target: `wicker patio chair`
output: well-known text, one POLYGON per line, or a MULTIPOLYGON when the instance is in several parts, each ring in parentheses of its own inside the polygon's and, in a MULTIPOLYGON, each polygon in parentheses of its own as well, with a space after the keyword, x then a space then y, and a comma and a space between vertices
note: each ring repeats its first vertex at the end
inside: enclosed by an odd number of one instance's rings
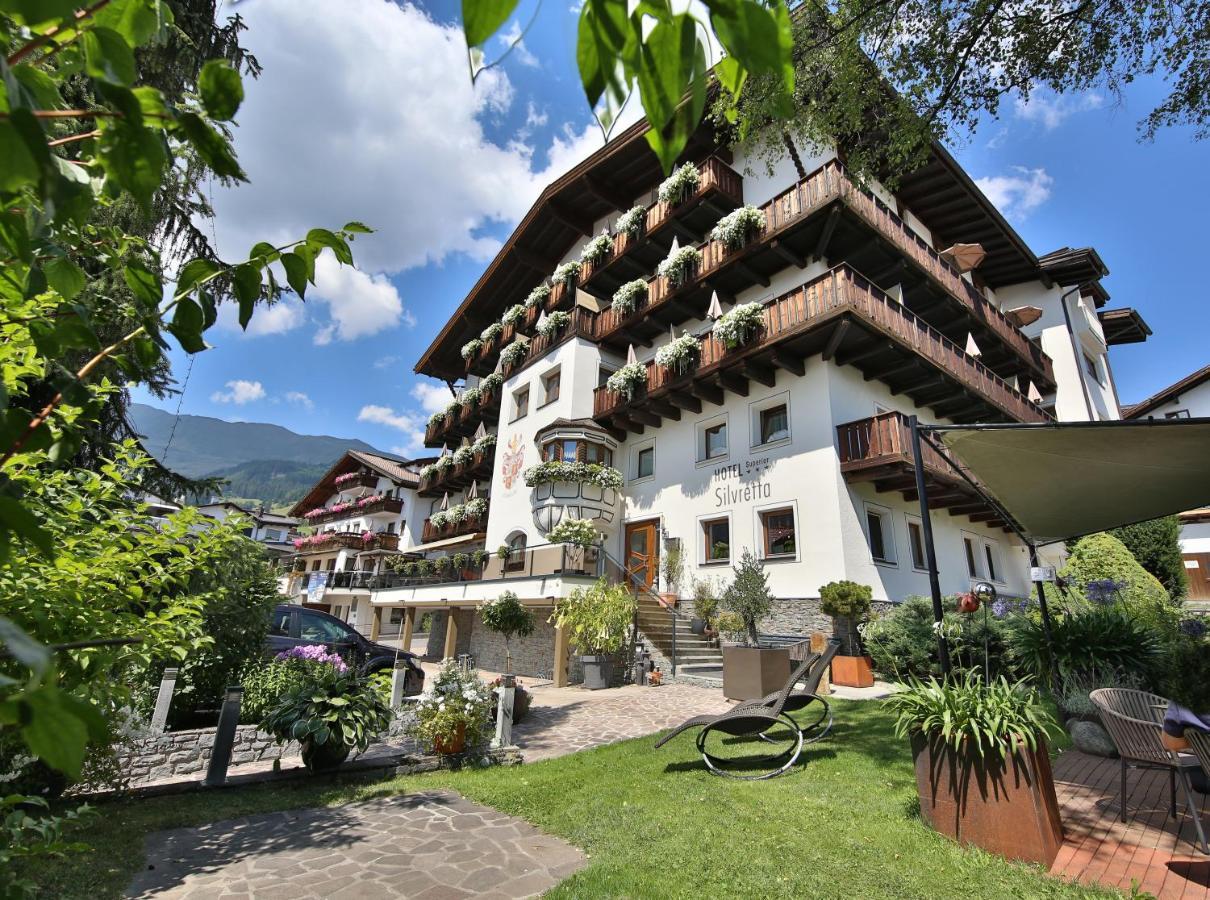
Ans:
MULTIPOLYGON (((820 740, 829 733, 833 725, 833 716, 827 701, 817 693, 824 674, 841 645, 839 639, 831 638, 822 654, 814 654, 808 657, 809 668, 795 683, 784 702, 783 711, 788 714, 797 712, 814 704, 820 704, 819 715, 811 722, 799 728, 806 744, 820 740), (800 679, 805 681, 803 688, 797 688, 796 684, 800 679)), ((758 700, 742 702, 737 708, 756 708, 770 705, 777 700, 779 692, 758 700)))
POLYGON ((1194 799, 1188 770, 1199 765, 1197 756, 1169 751, 1161 743, 1162 724, 1168 702, 1165 698, 1143 691, 1119 688, 1103 688, 1092 692, 1090 698, 1099 711, 1101 720, 1119 753, 1121 760, 1121 821, 1126 823, 1127 773, 1129 768, 1168 771, 1170 787, 1170 816, 1177 817, 1176 796, 1176 781, 1180 780, 1185 794, 1187 809, 1195 825, 1199 847, 1203 853, 1210 854, 1197 803, 1194 799))
POLYGON ((804 735, 797 722, 785 712, 785 706, 796 684, 805 677, 819 657, 814 656, 803 660, 794 670, 783 688, 769 698, 753 703, 738 705, 719 715, 700 715, 689 719, 674 728, 656 742, 655 748, 661 747, 683 732, 696 728, 700 729, 695 743, 709 771, 714 774, 744 780, 763 780, 783 774, 791 768, 798 759, 805 741, 804 735), (792 735, 785 750, 771 755, 726 757, 709 752, 706 748, 706 739, 715 732, 733 737, 748 737, 772 743, 780 743, 769 733, 779 724, 790 728, 792 735), (738 763, 753 765, 774 764, 782 759, 786 760, 775 768, 752 775, 742 775, 727 769, 738 763))

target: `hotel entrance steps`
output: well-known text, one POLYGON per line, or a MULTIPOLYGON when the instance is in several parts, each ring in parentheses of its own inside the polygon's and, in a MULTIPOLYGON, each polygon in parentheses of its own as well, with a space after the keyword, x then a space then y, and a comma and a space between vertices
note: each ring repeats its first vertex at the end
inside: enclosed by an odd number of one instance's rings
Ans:
POLYGON ((690 615, 682 603, 675 615, 650 594, 640 593, 638 597, 638 610, 637 621, 641 639, 655 651, 652 656, 663 657, 661 667, 667 675, 672 675, 674 667, 676 677, 697 677, 714 681, 722 677, 722 652, 701 636, 693 633, 689 626, 690 615))

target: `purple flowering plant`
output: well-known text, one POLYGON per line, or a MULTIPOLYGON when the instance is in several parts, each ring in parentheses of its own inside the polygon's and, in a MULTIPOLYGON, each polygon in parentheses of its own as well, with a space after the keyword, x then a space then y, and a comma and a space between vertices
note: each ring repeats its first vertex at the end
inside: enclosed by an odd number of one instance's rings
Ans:
POLYGON ((343 674, 348 671, 348 666, 342 658, 321 645, 310 644, 292 647, 277 654, 275 659, 284 660, 303 660, 319 664, 326 664, 331 666, 339 673, 343 674))
POLYGON ((1111 578, 1092 580, 1086 585, 1085 592, 1087 599, 1092 603, 1103 606, 1109 605, 1116 602, 1122 589, 1126 586, 1126 581, 1118 581, 1111 578))

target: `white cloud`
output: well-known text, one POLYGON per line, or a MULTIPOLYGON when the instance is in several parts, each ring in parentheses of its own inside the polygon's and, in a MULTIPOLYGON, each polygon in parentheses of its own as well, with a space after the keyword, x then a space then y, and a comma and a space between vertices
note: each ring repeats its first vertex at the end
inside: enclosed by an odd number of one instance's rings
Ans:
POLYGON ((376 360, 373 364, 375 369, 385 369, 395 365, 400 361, 400 357, 393 355, 387 355, 376 360))
POLYGON ((1049 198, 1054 180, 1043 168, 1031 168, 1013 166, 1010 174, 976 179, 976 183, 998 209, 1007 217, 1024 218, 1049 198))
POLYGON ((358 421, 382 425, 403 432, 408 440, 408 444, 392 448, 392 452, 405 457, 418 455, 423 452, 425 423, 421 417, 405 411, 396 413, 391 407, 377 405, 364 405, 357 416, 358 421))
POLYGON ((238 379, 226 382, 227 392, 217 391, 213 393, 210 398, 213 403, 242 405, 265 398, 265 391, 261 382, 238 379))
POLYGON ((430 379, 426 379, 415 384, 411 390, 411 396, 419 401, 425 412, 431 414, 445 409, 453 398, 449 388, 442 382, 430 379))
MULTIPOLYGON (((330 319, 314 336, 314 343, 319 345, 329 344, 333 339, 347 341, 372 335, 393 327, 407 319, 398 291, 385 275, 371 276, 360 270, 340 265, 334 258, 325 255, 316 261, 316 286, 307 294, 310 302, 319 301, 327 306, 330 319)), ((416 320, 410 319, 409 324, 414 325, 416 320)))
POLYGON ((1039 88, 1032 91, 1028 99, 1017 97, 1014 101, 1014 111, 1016 116, 1025 121, 1041 125, 1047 131, 1055 129, 1067 118, 1077 113, 1099 109, 1104 105, 1104 96, 1094 92, 1087 92, 1072 94, 1057 94, 1046 89, 1039 88))
POLYGON ((515 44, 508 57, 508 61, 514 61, 524 66, 534 68, 541 68, 541 63, 527 47, 522 39, 522 30, 519 22, 514 20, 509 28, 502 31, 497 35, 496 40, 501 53, 507 51, 509 46, 515 44))
POLYGON ((290 391, 285 394, 286 401, 290 403, 301 407, 305 409, 310 410, 314 408, 314 404, 309 395, 303 392, 295 391, 290 391))

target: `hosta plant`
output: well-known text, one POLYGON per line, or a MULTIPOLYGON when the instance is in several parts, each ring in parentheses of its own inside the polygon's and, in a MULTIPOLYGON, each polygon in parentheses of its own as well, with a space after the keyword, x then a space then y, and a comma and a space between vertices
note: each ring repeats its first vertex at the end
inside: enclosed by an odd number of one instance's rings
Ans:
POLYGON ((755 301, 738 305, 725 313, 713 325, 713 335, 729 349, 733 349, 749 341, 758 331, 763 323, 763 304, 755 301))
POLYGON ((549 339, 553 338, 558 332, 570 322, 570 313, 563 311, 553 311, 537 326, 537 333, 543 337, 549 339))
POLYGON ((527 308, 534 308, 540 306, 546 302, 550 295, 551 289, 548 284, 543 283, 534 288, 525 299, 524 304, 527 308))
POLYGON ((524 474, 525 484, 530 487, 557 482, 590 483, 604 489, 616 489, 622 487, 622 473, 615 468, 594 463, 572 462, 553 460, 540 463, 526 470, 524 474))
POLYGON ((685 284, 693 275, 701 264, 702 260, 702 254, 698 248, 691 246, 685 246, 672 252, 657 266, 657 273, 661 276, 666 278, 671 286, 675 288, 685 284))
POLYGON ((612 298, 612 308, 622 315, 628 315, 634 312, 647 298, 649 289, 647 281, 641 277, 621 285, 615 292, 612 298))
POLYGON ((615 232, 619 234, 625 233, 632 239, 637 239, 644 231, 647 210, 642 205, 636 205, 620 216, 615 223, 615 232))
POLYGON ((455 659, 451 658, 445 660, 429 691, 422 695, 416 706, 416 719, 409 732, 437 752, 455 752, 465 746, 474 747, 482 741, 488 731, 491 720, 491 693, 474 670, 463 671, 455 659))
POLYGON ((588 242, 582 250, 580 260, 582 264, 598 264, 607 260, 613 251, 614 238, 606 231, 588 242))
POLYGON ((600 538, 599 534, 591 519, 564 519, 548 532, 547 538, 550 543, 564 543, 586 548, 595 545, 600 538))
POLYGON ((669 342, 658 350, 655 356, 656 363, 678 374, 685 374, 693 368, 700 355, 700 343, 697 336, 686 334, 669 342))
POLYGON ((479 339, 472 339, 463 345, 460 352, 463 360, 470 360, 479 353, 484 343, 479 339))
POLYGON ((498 339, 503 332, 503 327, 498 321, 490 324, 481 332, 480 339, 484 344, 489 345, 498 339))
POLYGON ((711 239, 721 242, 730 250, 740 249, 756 234, 764 229, 766 222, 764 213, 758 208, 751 206, 743 206, 721 218, 710 233, 711 239))
POLYGON ((552 281, 556 283, 562 283, 567 290, 574 290, 576 286, 581 269, 581 262, 574 260, 558 265, 552 275, 552 281))
POLYGON ((528 342, 519 338, 506 347, 501 353, 501 360, 504 365, 510 368, 519 364, 525 359, 529 349, 528 342))
POLYGON ((507 309, 502 316, 501 323, 506 327, 511 326, 515 327, 523 321, 526 311, 525 307, 521 304, 515 304, 507 309))
POLYGON ((700 183, 700 174, 696 166, 692 163, 686 162, 672 172, 670 176, 659 185, 658 196, 661 202, 669 204, 678 204, 689 198, 698 187, 700 183))
POLYGON ((620 393, 625 396, 628 401, 632 400, 641 387, 645 386, 647 378, 647 369, 644 364, 635 362, 624 366, 613 373, 607 378, 606 387, 610 390, 620 393))

